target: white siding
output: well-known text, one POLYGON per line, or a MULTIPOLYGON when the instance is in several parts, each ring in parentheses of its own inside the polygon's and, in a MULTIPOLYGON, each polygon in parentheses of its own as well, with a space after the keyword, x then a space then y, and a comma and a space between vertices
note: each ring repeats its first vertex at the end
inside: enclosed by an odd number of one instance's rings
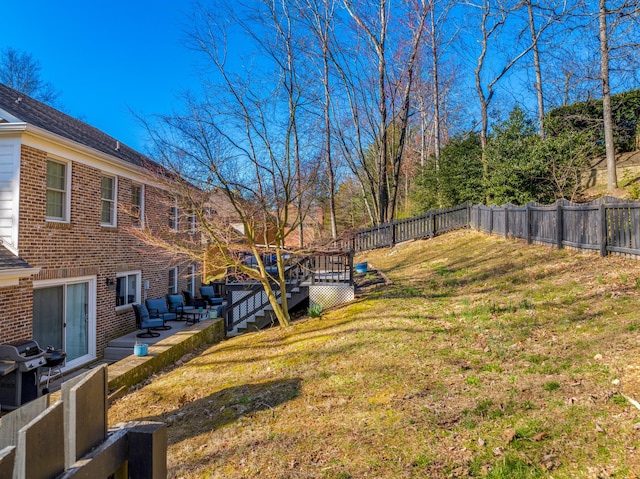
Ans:
POLYGON ((0 138, 0 237, 4 242, 17 250, 18 246, 18 224, 19 202, 19 186, 20 142, 19 138, 0 138))

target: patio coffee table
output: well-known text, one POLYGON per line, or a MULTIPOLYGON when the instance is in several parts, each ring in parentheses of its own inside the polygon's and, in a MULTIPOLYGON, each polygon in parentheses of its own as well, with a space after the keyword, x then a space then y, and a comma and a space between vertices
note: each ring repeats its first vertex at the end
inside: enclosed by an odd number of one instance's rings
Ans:
POLYGON ((196 309, 197 310, 184 311, 180 313, 181 317, 185 319, 186 323, 189 324, 189 323, 194 324, 198 322, 203 319, 207 313, 206 309, 201 311, 196 309))

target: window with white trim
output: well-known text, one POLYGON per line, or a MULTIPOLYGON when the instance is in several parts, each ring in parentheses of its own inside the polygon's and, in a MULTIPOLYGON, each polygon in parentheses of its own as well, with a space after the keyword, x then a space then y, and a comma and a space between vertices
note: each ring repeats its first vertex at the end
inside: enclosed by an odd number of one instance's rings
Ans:
POLYGON ((132 271, 130 272, 124 272, 116 274, 116 307, 124 306, 135 303, 140 303, 141 293, 141 271, 132 271))
POLYGON ((175 268, 171 268, 168 272, 168 294, 177 294, 178 288, 178 269, 176 266, 175 268))
POLYGON ((190 212, 189 218, 190 234, 195 234, 196 232, 196 224, 197 218, 195 212, 190 212))
POLYGON ((134 225, 138 227, 142 227, 144 223, 144 189, 143 185, 133 184, 131 188, 131 208, 133 219, 134 225))
POLYGON ((70 164, 68 163, 51 160, 47 160, 46 169, 46 216, 47 220, 64 222, 69 222, 70 198, 69 192, 70 190, 70 164))
POLYGON ((172 230, 177 231, 179 226, 178 211, 177 200, 174 205, 170 207, 169 212, 169 226, 172 230))
POLYGON ((101 224, 105 226, 116 226, 116 177, 103 175, 101 178, 101 224))
POLYGON ((188 287, 188 291, 193 295, 191 296, 195 296, 196 278, 196 269, 195 265, 191 264, 189 268, 188 287))

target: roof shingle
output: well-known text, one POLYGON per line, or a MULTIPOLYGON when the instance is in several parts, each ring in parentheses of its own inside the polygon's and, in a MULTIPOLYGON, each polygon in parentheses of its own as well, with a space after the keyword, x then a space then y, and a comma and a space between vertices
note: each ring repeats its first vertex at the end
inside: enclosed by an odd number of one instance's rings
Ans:
POLYGON ((0 271, 9 270, 14 269, 15 270, 32 268, 32 266, 23 259, 15 255, 10 251, 0 244, 0 271))
MULTIPOLYGON (((137 166, 144 166, 152 163, 150 159, 105 133, 90 125, 74 118, 41 102, 27 96, 0 83, 0 110, 4 110, 21 121, 35 126, 60 136, 137 166)), ((4 122, 1 116, 0 122, 4 122)))

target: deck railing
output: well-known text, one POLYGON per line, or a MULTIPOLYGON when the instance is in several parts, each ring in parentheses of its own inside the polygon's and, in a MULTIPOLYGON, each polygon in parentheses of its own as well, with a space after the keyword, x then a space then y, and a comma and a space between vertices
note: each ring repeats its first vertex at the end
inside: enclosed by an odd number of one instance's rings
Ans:
MULTIPOLYGON (((291 256, 286 262, 285 269, 285 279, 287 294, 308 284, 329 283, 353 283, 353 252, 335 251, 327 252, 316 252, 312 254, 291 256)), ((227 331, 231 331, 237 326, 245 322, 270 306, 269 299, 261 284, 254 280, 237 281, 237 276, 233 283, 227 284, 227 307, 224 314, 227 331)), ((270 266, 274 278, 271 282, 275 296, 279 299, 282 294, 275 279, 277 271, 275 266, 270 266)))

